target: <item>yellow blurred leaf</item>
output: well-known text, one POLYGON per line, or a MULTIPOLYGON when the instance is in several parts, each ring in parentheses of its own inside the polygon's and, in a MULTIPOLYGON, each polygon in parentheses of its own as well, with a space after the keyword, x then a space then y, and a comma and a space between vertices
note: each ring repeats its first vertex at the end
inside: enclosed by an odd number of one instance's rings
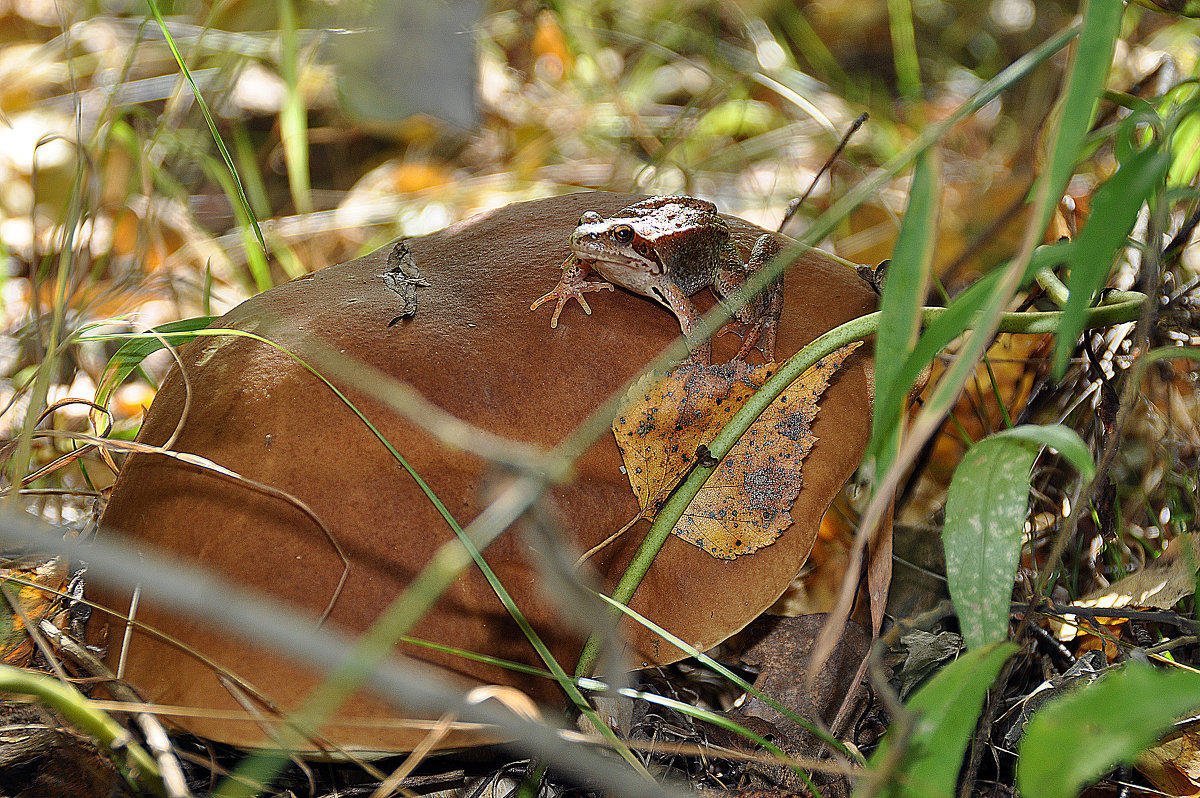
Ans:
POLYGON ((556 15, 548 9, 543 9, 538 13, 534 32, 530 46, 539 74, 550 79, 559 80, 568 75, 573 66, 574 60, 556 15))
MULTIPOLYGON (((0 582, 8 595, 19 605, 21 612, 32 623, 37 623, 52 612, 58 599, 56 592, 63 589, 70 574, 64 559, 56 558, 33 565, 21 565, 10 568, 0 568, 0 582)), ((0 662, 18 667, 26 665, 34 653, 34 646, 28 634, 24 621, 5 598, 0 598, 0 662)))
POLYGON ((409 194, 446 184, 452 177, 450 171, 443 167, 424 161, 412 161, 398 164, 391 176, 392 183, 396 192, 400 194, 409 194))

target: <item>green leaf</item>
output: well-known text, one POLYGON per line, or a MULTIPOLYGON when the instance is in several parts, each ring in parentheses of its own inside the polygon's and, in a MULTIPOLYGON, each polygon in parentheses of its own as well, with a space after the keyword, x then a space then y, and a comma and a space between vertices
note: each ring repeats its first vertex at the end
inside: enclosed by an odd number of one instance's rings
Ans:
POLYGON ((1132 663, 1087 687, 1050 701, 1033 716, 1022 739, 1017 769, 1017 784, 1021 795, 1027 798, 1073 798, 1085 787, 1119 764, 1131 762, 1139 752, 1149 747, 1167 731, 1174 720, 1200 706, 1200 674, 1180 669, 1165 673, 1145 665, 1132 663))
POLYGON ((875 459, 877 474, 887 470, 898 446, 898 436, 904 400, 921 369, 911 374, 906 382, 899 377, 906 355, 912 350, 918 338, 921 311, 929 281, 939 201, 938 160, 928 151, 917 158, 907 209, 889 267, 881 304, 881 316, 876 341, 875 385, 886 388, 877 395, 868 457, 875 459))
POLYGON ((124 343, 114 354, 106 365, 104 373, 97 388, 95 402, 102 407, 106 407, 111 395, 140 364, 146 357, 162 348, 164 340, 171 345, 183 344, 194 338, 196 331, 207 327, 218 317, 214 316, 203 316, 166 323, 151 330, 162 338, 148 334, 142 334, 124 343))
POLYGON ((1086 311, 1107 279, 1118 251, 1123 249, 1141 208, 1156 187, 1160 186, 1170 162, 1170 154, 1157 144, 1152 145, 1128 157, 1113 176, 1095 192, 1089 219, 1069 250, 1070 277, 1068 282, 1070 293, 1063 311, 1057 336, 1053 371, 1059 378, 1064 373, 1076 341, 1082 332, 1086 311))
POLYGON ((209 128, 215 144, 220 152, 237 190, 235 207, 240 207, 248 219, 261 249, 265 252, 266 246, 258 221, 250 205, 231 157, 221 137, 211 112, 191 73, 178 49, 175 41, 159 10, 156 0, 147 0, 148 5, 177 63, 209 128))
POLYGON ((1092 125, 1097 101, 1110 69, 1124 7, 1122 0, 1086 0, 1082 7, 1083 26, 1075 51, 1060 110, 1061 118, 1051 145, 1046 168, 1041 177, 1044 184, 1042 188, 1052 200, 1042 207, 1042 218, 1035 220, 1039 229, 1044 230, 1056 204, 1066 187, 1082 145, 1092 125))
POLYGON ((988 438, 972 447, 963 458, 952 479, 946 503, 943 535, 949 591, 957 612, 963 637, 970 650, 1007 637, 1010 599, 1020 550, 1029 494, 1029 473, 1039 448, 1023 440, 1007 438, 988 438))
POLYGON ((998 433, 994 437, 1021 440, 1053 448, 1078 470, 1085 481, 1090 481, 1094 476, 1096 471, 1092 453, 1086 444, 1075 430, 1059 424, 1050 425, 1023 425, 998 433))
POLYGON ((1065 427, 1027 425, 1008 430, 979 442, 967 452, 956 471, 949 488, 943 534, 949 590, 957 612, 963 637, 970 650, 1007 638, 1010 601, 1021 548, 1030 487, 1029 473, 1041 445, 1052 445, 1089 478, 1094 471, 1090 451, 1075 432, 1065 427))
POLYGON ((998 643, 966 653, 935 675, 912 698, 907 705, 908 710, 918 713, 905 752, 895 772, 888 773, 879 770, 889 759, 896 742, 893 735, 887 735, 870 760, 865 781, 873 777, 884 780, 877 794, 884 798, 952 798, 966 748, 973 733, 986 694, 1006 661, 1018 648, 1011 643, 998 643))

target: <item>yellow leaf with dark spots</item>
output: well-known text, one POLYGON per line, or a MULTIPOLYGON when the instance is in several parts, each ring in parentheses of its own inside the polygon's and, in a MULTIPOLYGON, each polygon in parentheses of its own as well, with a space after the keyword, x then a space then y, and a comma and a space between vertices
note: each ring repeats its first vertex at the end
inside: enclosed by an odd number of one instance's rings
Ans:
MULTIPOLYGON (((830 378, 859 342, 839 349, 808 370, 775 400, 731 450, 693 500, 672 532, 720 559, 732 559, 771 544, 792 523, 791 506, 802 487, 802 462, 816 441, 810 430, 819 408, 819 400, 830 378)), ((646 517, 655 516, 673 488, 690 471, 701 446, 706 446, 757 389, 779 370, 778 362, 752 367, 739 360, 708 367, 690 363, 668 372, 644 374, 628 391, 612 428, 633 490, 646 517)))

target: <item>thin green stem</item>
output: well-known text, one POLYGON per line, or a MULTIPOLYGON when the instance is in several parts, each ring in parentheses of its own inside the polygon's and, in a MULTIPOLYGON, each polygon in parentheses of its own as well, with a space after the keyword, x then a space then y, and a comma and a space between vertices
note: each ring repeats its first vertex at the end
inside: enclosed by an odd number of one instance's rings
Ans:
POLYGON ((71 686, 46 675, 32 673, 12 666, 0 664, 0 693, 21 694, 34 697, 60 714, 73 725, 93 737, 103 746, 113 751, 124 751, 131 767, 128 777, 134 784, 139 784, 157 795, 165 794, 158 766, 145 749, 132 740, 130 733, 110 716, 92 706, 88 699, 71 686))
POLYGON ((1049 268, 1043 268, 1038 270, 1036 277, 1038 283, 1054 303, 1060 308, 1065 307, 1069 294, 1069 290, 1049 268))
POLYGON ((238 200, 251 222, 251 227, 263 252, 268 250, 257 219, 247 197, 231 157, 221 137, 214 119, 180 52, 155 0, 147 0, 148 5, 181 72, 189 86, 205 120, 216 145, 223 158, 236 186, 238 200))
MULTIPOLYGON (((876 312, 850 321, 822 335, 788 360, 742 407, 708 445, 709 453, 719 462, 766 408, 796 379, 823 358, 845 345, 866 338, 876 332, 881 314, 876 312)), ((662 547, 689 504, 718 466, 696 466, 678 487, 656 517, 648 533, 612 593, 613 600, 627 605, 662 547)), ((1115 292, 1106 303, 1088 310, 1086 328, 1101 327, 1136 320, 1146 299, 1144 294, 1133 292, 1115 292)), ((1031 313, 1005 313, 1000 315, 998 332, 1032 334, 1054 332, 1061 311, 1031 313)), ((586 643, 576 668, 576 675, 591 675, 599 655, 599 639, 593 635, 586 643)), ((925 308, 922 312, 922 323, 928 325, 944 312, 946 308, 925 308)))

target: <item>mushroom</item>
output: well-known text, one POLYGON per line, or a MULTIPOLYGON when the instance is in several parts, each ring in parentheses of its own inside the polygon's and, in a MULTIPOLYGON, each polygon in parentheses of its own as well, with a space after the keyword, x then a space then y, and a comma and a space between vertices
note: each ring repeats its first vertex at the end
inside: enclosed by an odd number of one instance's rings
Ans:
MULTIPOLYGON (((571 306, 553 330, 545 313, 529 312, 530 303, 556 283, 572 229, 585 210, 609 214, 641 198, 598 191, 514 204, 406 242, 427 285, 416 285, 416 313, 403 319, 404 301, 385 282, 390 247, 275 287, 232 310, 213 325, 251 331, 304 356, 312 340, 408 383, 444 410, 499 435, 549 449, 679 335, 677 321, 646 298, 622 291, 590 295, 591 316, 571 306)), ((194 400, 173 449, 202 456, 305 503, 337 538, 351 560, 348 579, 328 620, 352 631, 366 629, 453 533, 411 479, 355 415, 319 380, 278 349, 242 336, 200 337, 179 352, 194 400)), ((134 454, 125 463, 102 518, 103 526, 281 600, 316 620, 326 608, 344 565, 314 521, 289 501, 183 462, 152 454, 134 454)), ((778 599, 810 553, 822 514, 859 462, 870 427, 870 355, 859 350, 833 377, 812 430, 819 440, 804 464, 804 486, 791 511, 796 520, 771 546, 725 562, 672 535, 634 596, 631 607, 703 651, 740 630, 778 599)), ((498 474, 478 457, 450 448, 348 384, 341 385, 464 525, 486 508, 498 474)), ((876 294, 853 270, 812 251, 788 270, 777 350, 781 359, 836 325, 875 309, 876 294)), ((566 536, 581 552, 595 546, 639 512, 612 436, 603 435, 578 459, 573 482, 550 489, 566 536)), ((466 571, 412 632, 413 636, 505 659, 541 665, 477 569, 466 571)), ((316 682, 315 675, 224 632, 182 619, 143 602, 136 618, 235 673, 279 708, 295 708, 316 682)), ((151 702, 214 710, 242 709, 206 660, 135 628, 124 661, 124 677, 151 702)), ((487 559, 564 667, 571 670, 583 641, 543 592, 527 541, 511 528, 486 549, 487 559)), ((346 705, 325 736, 350 750, 410 750, 425 729, 357 727, 347 719, 395 717, 395 710, 361 694, 346 705)), ((399 651, 462 678, 463 684, 495 683, 517 687, 543 703, 562 700, 553 682, 406 643, 399 651)), ((174 430, 183 410, 185 384, 173 369, 146 416, 138 440, 159 446, 174 430)), ((196 734, 238 745, 263 745, 265 738, 255 722, 200 716, 175 721, 196 734)), ((644 520, 589 561, 610 589, 620 577, 649 524, 644 520)), ((685 654, 639 625, 621 624, 634 665, 667 664, 685 654)), ((116 665, 126 624, 117 615, 96 612, 88 633, 108 642, 108 663, 116 665)), ((762 230, 730 217, 735 238, 745 254, 762 230)), ((129 609, 129 595, 106 587, 100 601, 121 614, 129 609)), ((714 341, 715 361, 731 357, 739 343, 727 336, 714 341)), ((470 741, 458 733, 442 741, 443 748, 470 741)))

